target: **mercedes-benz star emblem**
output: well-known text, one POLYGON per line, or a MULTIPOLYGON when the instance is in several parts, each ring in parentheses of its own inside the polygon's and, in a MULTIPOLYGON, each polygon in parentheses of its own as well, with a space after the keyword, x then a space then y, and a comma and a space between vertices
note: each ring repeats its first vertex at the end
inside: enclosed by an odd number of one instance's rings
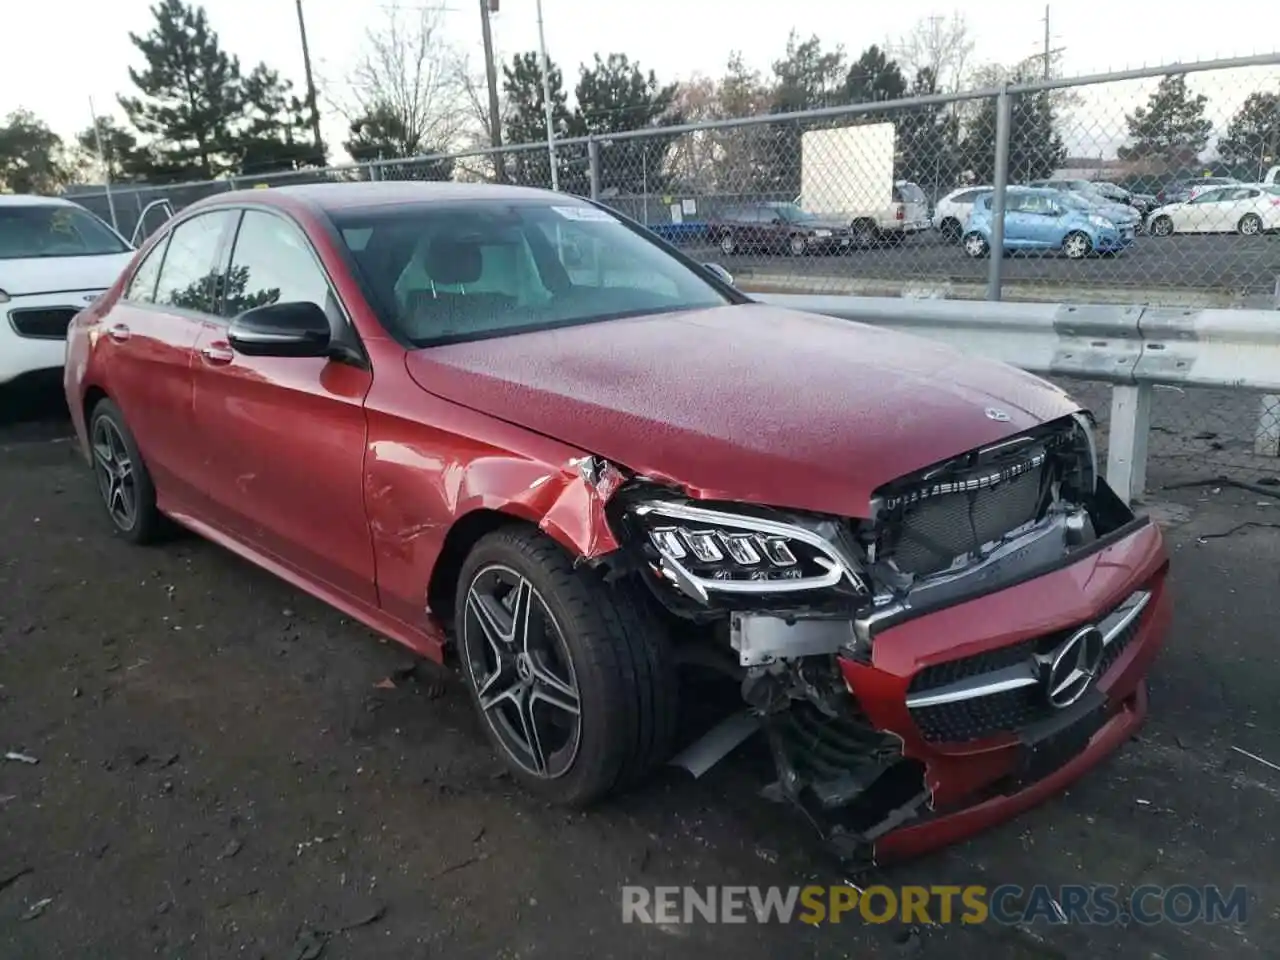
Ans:
POLYGON ((997 422, 1007 422, 1011 419, 1009 413, 1004 410, 992 407, 985 408, 985 417, 997 422))
POLYGON ((1088 625, 1077 630, 1050 655, 1048 667, 1044 677, 1045 694, 1051 706, 1060 709, 1068 707, 1076 702, 1085 694, 1097 675, 1103 658, 1105 645, 1102 632, 1095 625, 1088 625))

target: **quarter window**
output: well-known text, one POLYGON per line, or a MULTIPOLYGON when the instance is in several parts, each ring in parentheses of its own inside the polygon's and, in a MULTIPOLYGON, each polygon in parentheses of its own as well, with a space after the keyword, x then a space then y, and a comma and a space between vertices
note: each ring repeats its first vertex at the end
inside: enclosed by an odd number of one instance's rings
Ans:
POLYGON ((138 303, 153 303, 155 291, 169 238, 161 238, 147 254, 136 270, 123 297, 127 301, 138 303))
POLYGON ((179 224, 171 233, 157 283, 154 303, 204 313, 214 313, 216 308, 216 280, 220 271, 218 256, 224 231, 235 216, 234 211, 219 210, 196 216, 179 224))

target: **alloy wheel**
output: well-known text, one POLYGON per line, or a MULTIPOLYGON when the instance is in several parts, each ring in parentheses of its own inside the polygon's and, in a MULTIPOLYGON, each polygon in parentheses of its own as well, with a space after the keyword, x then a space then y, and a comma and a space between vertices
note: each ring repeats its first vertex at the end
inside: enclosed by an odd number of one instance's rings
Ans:
POLYGON ((806 252, 807 246, 806 240, 800 236, 791 237, 789 244, 790 253, 794 256, 801 256, 806 252))
POLYGON ((462 650, 481 712, 505 752, 520 768, 537 777, 554 780, 571 770, 581 741, 581 698, 569 648, 543 597, 527 579, 508 567, 492 564, 476 572, 466 595, 461 628, 462 650))
POLYGON ((1080 259, 1085 257, 1089 251, 1090 245, 1088 238, 1082 234, 1076 233, 1066 238, 1064 245, 1064 251, 1069 259, 1080 259))
POLYGON ((138 492, 132 459, 119 429, 109 417, 103 416, 95 421, 91 441, 95 474, 100 492, 112 521, 121 530, 130 530, 135 524, 138 514, 138 492))
POLYGON ((1156 219, 1151 225, 1151 232, 1158 237, 1169 237, 1173 232, 1173 224, 1171 218, 1162 216, 1156 219))
POLYGON ((736 249, 736 243, 732 234, 726 232, 720 239, 719 246, 722 253, 726 255, 732 255, 736 249))
POLYGON ((977 258, 983 256, 986 250, 986 243, 980 235, 975 233, 967 236, 964 240, 964 248, 966 252, 970 257, 977 258))
POLYGON ((1248 214, 1240 220, 1239 230, 1242 235, 1249 236, 1253 236, 1261 233, 1261 220, 1255 214, 1248 214))

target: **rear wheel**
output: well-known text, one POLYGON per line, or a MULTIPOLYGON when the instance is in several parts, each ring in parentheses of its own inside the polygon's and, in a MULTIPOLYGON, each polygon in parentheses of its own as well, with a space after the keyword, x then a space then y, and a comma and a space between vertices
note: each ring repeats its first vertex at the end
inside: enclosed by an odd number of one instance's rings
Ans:
POLYGON ((1249 213, 1242 217, 1238 225, 1238 230, 1241 235, 1248 236, 1254 236, 1259 235, 1262 231, 1262 222, 1259 216, 1253 213, 1249 213))
POLYGON ((1068 235, 1063 242, 1063 250, 1068 259, 1083 259, 1092 251, 1092 243, 1088 236, 1082 232, 1077 231, 1068 235))
POLYGON ((585 805, 644 776, 668 756, 677 717, 677 683, 665 635, 641 599, 624 587, 609 586, 595 570, 576 566, 561 547, 536 531, 510 528, 490 533, 475 546, 462 567, 457 598, 457 634, 463 673, 492 744, 518 780, 554 803, 585 805))
POLYGON ((154 485, 134 439, 119 409, 109 400, 104 399, 93 408, 89 420, 89 434, 95 479, 109 518, 117 534, 134 543, 143 544, 157 541, 166 531, 166 521, 157 509, 154 485))
POLYGON ((851 225, 851 236, 854 244, 861 247, 871 247, 877 245, 879 238, 879 231, 874 222, 869 220, 858 220, 851 225))
POLYGON ((980 258, 986 256, 989 251, 989 245, 983 236, 976 232, 971 232, 964 237, 962 243, 963 248, 966 254, 972 258, 980 258))
POLYGON ((722 253, 727 256, 733 255, 737 250, 737 245, 736 240, 731 231, 726 231, 720 236, 718 245, 722 253))
POLYGON ((1154 236, 1164 238, 1171 236, 1174 232, 1174 225, 1172 219, 1165 214, 1154 219, 1150 225, 1150 233, 1154 236))

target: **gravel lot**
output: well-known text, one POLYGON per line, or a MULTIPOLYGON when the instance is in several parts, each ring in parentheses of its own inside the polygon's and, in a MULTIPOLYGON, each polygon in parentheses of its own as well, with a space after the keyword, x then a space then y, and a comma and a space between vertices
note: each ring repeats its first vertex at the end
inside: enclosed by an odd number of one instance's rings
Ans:
POLYGON ((1176 630, 1153 678, 1153 714, 1142 736, 1063 797, 966 845, 884 872, 889 883, 1245 884, 1251 893, 1244 926, 962 928, 882 926, 623 926, 621 884, 789 884, 840 880, 793 816, 755 797, 754 754, 746 749, 696 783, 673 770, 640 792, 590 813, 570 815, 534 803, 500 773, 459 684, 226 552, 191 537, 157 549, 131 548, 110 535, 88 474, 64 439, 66 423, 37 411, 0 430, 0 749, 26 752, 40 763, 0 762, 0 956, 7 958, 345 958, 784 957, 1185 958, 1274 956, 1280 921, 1276 911, 1280 772, 1230 750, 1233 745, 1280 763, 1280 701, 1275 697, 1274 615, 1280 532, 1261 526, 1199 542, 1248 521, 1280 522, 1280 504, 1261 507, 1253 494, 1190 493, 1180 505, 1166 505, 1178 598, 1176 630))

